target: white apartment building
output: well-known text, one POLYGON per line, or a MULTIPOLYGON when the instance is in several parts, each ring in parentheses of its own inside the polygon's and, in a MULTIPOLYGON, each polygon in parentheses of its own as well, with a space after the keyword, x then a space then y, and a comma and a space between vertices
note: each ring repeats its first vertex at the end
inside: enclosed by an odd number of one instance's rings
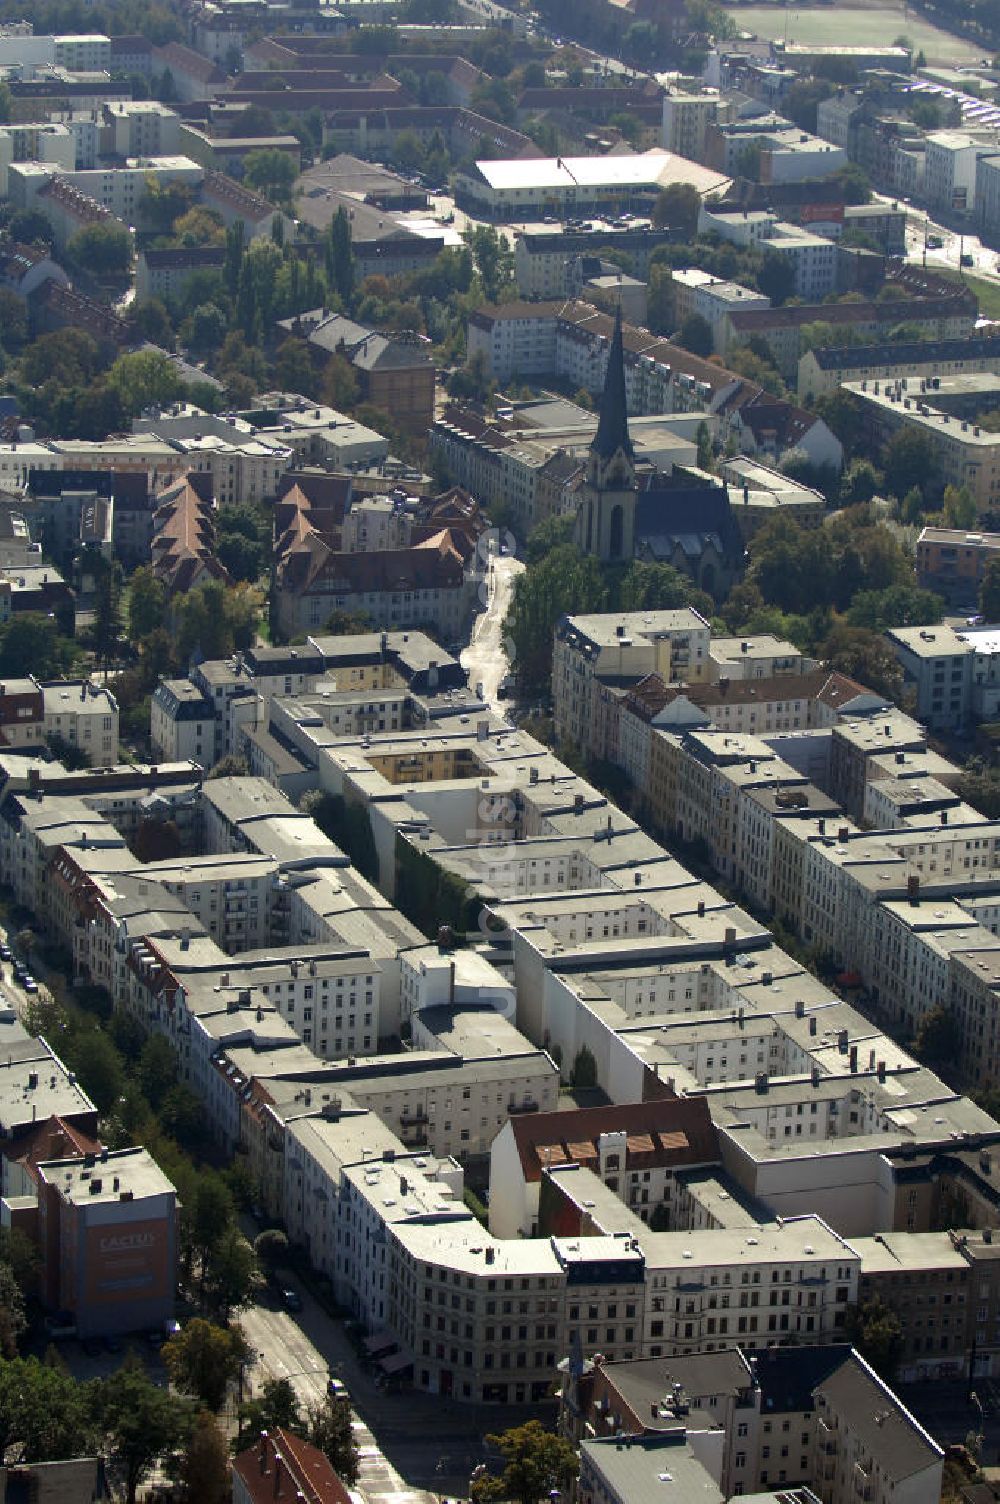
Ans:
POLYGON ((672 272, 675 323, 678 328, 689 315, 697 315, 705 319, 711 328, 714 353, 724 354, 729 342, 728 314, 734 309, 771 307, 770 299, 764 295, 735 283, 723 280, 699 269, 677 269, 672 272))
POLYGON ((927 133, 924 178, 924 197, 931 208, 951 212, 972 212, 975 203, 978 157, 995 155, 998 142, 997 131, 965 131, 957 129, 947 129, 927 133))
POLYGON ((76 143, 72 131, 60 122, 8 124, 0 126, 0 197, 9 194, 9 168, 12 163, 35 162, 66 172, 72 171, 76 164, 76 143))
POLYGON ((151 703, 151 743, 156 756, 166 761, 191 760, 210 768, 217 759, 215 707, 199 688, 186 679, 161 681, 153 695, 151 703))
POLYGON ((167 891, 180 897, 217 944, 230 955, 268 944, 271 933, 272 910, 277 889, 278 865, 275 858, 261 855, 219 856, 191 857, 181 862, 170 860, 146 864, 143 870, 167 891))
POLYGON ((514 987, 488 960, 476 951, 444 948, 440 945, 427 945, 401 954, 401 1012, 403 1020, 412 1020, 416 1028, 417 1016, 425 1009, 446 1005, 460 1008, 474 1005, 493 1009, 505 1019, 514 1019, 516 998, 514 987))
POLYGON ((661 143, 667 150, 692 160, 703 161, 705 157, 706 134, 709 126, 717 119, 720 107, 720 96, 714 93, 689 94, 676 90, 669 90, 664 94, 661 143))
POLYGON ((174 158, 180 156, 180 117, 178 113, 156 100, 129 100, 106 102, 103 110, 100 129, 102 153, 122 158, 174 158))

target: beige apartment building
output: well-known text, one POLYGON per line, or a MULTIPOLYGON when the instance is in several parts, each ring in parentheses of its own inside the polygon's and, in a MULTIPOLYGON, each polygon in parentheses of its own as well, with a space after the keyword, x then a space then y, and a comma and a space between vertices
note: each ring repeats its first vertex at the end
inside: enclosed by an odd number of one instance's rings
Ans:
POLYGON ((900 381, 885 383, 864 380, 844 383, 842 389, 853 397, 861 408, 866 428, 873 439, 883 443, 902 427, 911 427, 923 433, 931 442, 940 466, 940 478, 944 484, 968 488, 981 511, 991 509, 1000 497, 1000 435, 983 428, 977 423, 952 415, 934 406, 934 392, 910 394, 900 381))
POLYGON ((598 696, 598 684, 628 686, 655 672, 665 681, 699 682, 709 676, 708 661, 711 634, 708 622, 690 607, 672 610, 563 617, 555 629, 552 680, 557 735, 570 739, 595 758, 614 758, 617 748, 618 701, 598 696))

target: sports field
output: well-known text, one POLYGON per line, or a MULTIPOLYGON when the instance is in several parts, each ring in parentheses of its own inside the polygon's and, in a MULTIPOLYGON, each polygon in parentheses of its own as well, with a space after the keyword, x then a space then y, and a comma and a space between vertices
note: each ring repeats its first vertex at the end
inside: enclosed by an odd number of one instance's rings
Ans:
POLYGON ((882 3, 874 5, 839 3, 835 5, 801 6, 727 4, 725 8, 739 28, 765 39, 784 39, 809 45, 849 41, 855 45, 891 45, 898 36, 906 35, 915 51, 923 50, 929 64, 976 63, 982 56, 982 49, 964 39, 942 31, 902 4, 882 3))

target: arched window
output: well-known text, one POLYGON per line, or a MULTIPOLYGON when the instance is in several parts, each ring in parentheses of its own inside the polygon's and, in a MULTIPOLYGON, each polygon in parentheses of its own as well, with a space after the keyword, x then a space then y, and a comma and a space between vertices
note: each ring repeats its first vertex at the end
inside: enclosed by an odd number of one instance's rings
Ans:
POLYGON ((623 549, 623 539, 624 525, 623 508, 620 503, 614 505, 611 510, 609 537, 609 555, 612 559, 621 557, 623 549))

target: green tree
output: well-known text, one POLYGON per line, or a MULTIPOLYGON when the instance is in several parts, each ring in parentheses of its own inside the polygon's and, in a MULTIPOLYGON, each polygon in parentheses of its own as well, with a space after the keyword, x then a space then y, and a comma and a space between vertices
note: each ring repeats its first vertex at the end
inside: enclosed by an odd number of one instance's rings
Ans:
POLYGON ((288 1255, 289 1243, 286 1234, 278 1228, 270 1228, 260 1233, 254 1241, 254 1252, 260 1264, 272 1269, 281 1263, 288 1255))
POLYGON ((200 354, 210 354, 220 348, 228 331, 228 320, 222 309, 215 302, 207 302, 197 306, 186 320, 182 330, 182 337, 190 348, 200 354))
POLYGON ((174 345, 174 331, 168 310, 160 298, 153 298, 133 305, 129 311, 130 321, 141 338, 168 350, 172 350, 174 345))
POLYGON ((90 634, 98 665, 112 657, 120 641, 122 630, 121 604, 122 576, 121 565, 116 561, 109 563, 102 560, 94 566, 96 576, 93 621, 90 634))
POLYGON ((340 412, 350 412, 357 403, 359 392, 358 379, 347 357, 339 352, 334 352, 323 369, 322 384, 322 398, 340 412))
POLYGON ((548 516, 532 530, 528 538, 526 548, 526 560, 529 565, 536 564, 555 548, 572 543, 576 521, 571 515, 559 514, 548 516))
POLYGON ((464 231, 463 238, 471 251, 484 296, 489 302, 495 302, 513 281, 513 254, 507 241, 495 227, 479 224, 464 231))
POLYGON ((842 505, 864 504, 870 501, 876 493, 880 484, 879 474, 872 463, 865 459, 855 459, 846 467, 841 479, 838 498, 842 505))
POLYGON ((898 499, 904 498, 913 487, 918 488, 926 501, 939 490, 940 464, 934 444, 930 437, 920 429, 906 424, 894 433, 885 448, 884 463, 885 483, 889 492, 898 499))
POLYGON ((176 220, 173 226, 173 238, 181 247, 222 246, 225 242, 226 231, 220 216, 214 211, 202 205, 195 205, 189 209, 176 220))
POLYGON ((177 1081, 177 1059, 172 1046, 162 1034, 154 1033, 147 1038, 142 1047, 138 1064, 138 1078, 143 1094, 154 1112, 158 1110, 167 1094, 177 1081))
POLYGON ((122 354, 115 361, 108 374, 109 385, 117 391, 127 411, 134 416, 151 406, 161 407, 179 397, 183 385, 174 365, 165 353, 151 348, 122 354))
POLYGON ((582 1045, 575 1056, 570 1076, 570 1082, 574 1089, 582 1090, 595 1088, 598 1084, 598 1077, 596 1060, 593 1053, 587 1045, 582 1045))
MULTIPOLYGON (((236 1222, 232 1222, 215 1245, 206 1269, 204 1287, 210 1308, 228 1320, 232 1311, 250 1303, 257 1275, 257 1266, 252 1247, 240 1230, 236 1222)), ((196 1114, 198 1109, 197 1099, 192 1096, 191 1102, 196 1114)))
POLYGON ((27 305, 10 289, 4 288, 0 290, 0 348, 10 354, 16 354, 25 345, 28 335, 27 305))
POLYGON ((877 1296, 871 1300, 848 1312, 847 1333, 854 1346, 887 1383, 891 1383, 904 1345, 903 1327, 899 1315, 877 1296))
POLYGON ((65 1055, 78 1076, 84 1089, 102 1113, 109 1112, 123 1092, 126 1078, 121 1058, 107 1034, 96 1028, 77 1033, 67 1041, 65 1055))
POLYGON ((651 331, 665 334, 673 331, 675 320, 675 297, 672 272, 670 268, 658 263, 652 263, 649 268, 648 277, 647 306, 647 324, 651 331))
POLYGON ((484 1476, 475 1480, 469 1493, 474 1504, 490 1504, 494 1501, 512 1500, 519 1504, 537 1504, 550 1497, 552 1490, 568 1488, 575 1480, 578 1470, 577 1458, 572 1446, 566 1439, 548 1430, 536 1419, 502 1433, 487 1436, 488 1443, 501 1451, 505 1459, 504 1471, 500 1477, 484 1476))
POLYGON ((297 175, 295 163, 287 153, 276 148, 264 148, 249 152, 244 160, 243 180, 248 186, 260 192, 272 202, 278 204, 290 204, 292 187, 297 175))
POLYGON ((91 1392, 87 1386, 79 1384, 65 1371, 42 1363, 36 1358, 0 1360, 0 1456, 9 1461, 40 1462, 61 1460, 91 1453, 94 1443, 94 1432, 90 1417, 91 1392))
POLYGON ((301 1434, 302 1423, 297 1396, 292 1382, 288 1378, 272 1379, 265 1382, 257 1398, 242 1405, 240 1413, 240 1446, 250 1445, 264 1431, 271 1432, 278 1428, 301 1434))
POLYGON ((131 270, 133 251, 132 236, 124 226, 115 221, 104 221, 82 227, 69 238, 66 247, 66 254, 71 263, 82 271, 98 275, 123 276, 131 270))
POLYGON ((360 1471, 358 1446, 353 1431, 350 1406, 328 1397, 322 1404, 312 1407, 308 1413, 307 1439, 327 1457, 342 1480, 350 1487, 357 1483, 360 1471))
POLYGON ((181 1472, 186 1497, 190 1504, 227 1504, 231 1497, 229 1453, 226 1438, 213 1415, 206 1410, 197 1415, 185 1452, 181 1472))
POLYGON ((519 680, 532 689, 543 688, 551 683, 552 635, 559 618, 566 613, 604 610, 607 599, 607 589, 596 559, 581 554, 571 543, 553 549, 538 565, 530 565, 515 581, 511 604, 505 623, 505 630, 513 640, 519 680))
POLYGON ((677 182, 669 185, 660 192, 654 205, 652 215, 654 225, 674 229, 683 240, 693 240, 696 234, 702 197, 692 185, 677 182))
POLYGON ((355 266, 351 241, 350 222, 344 207, 340 206, 330 222, 327 233, 326 252, 326 267, 328 279, 345 305, 349 304, 353 292, 355 279, 355 266))
POLYGON ((617 605, 623 611, 658 610, 680 608, 688 603, 692 593, 691 581, 670 565, 648 561, 634 560, 625 571, 618 588, 617 605))
POLYGON ((138 643, 162 627, 165 619, 167 595, 164 585, 154 576, 151 566, 141 565, 133 573, 129 581, 128 608, 129 635, 133 643, 138 643))
POLYGON ((88 333, 71 328, 67 328, 40 335, 29 344, 21 362, 21 371, 24 381, 37 388, 54 379, 67 386, 86 386, 99 372, 103 366, 97 343, 88 333))
POLYGON ((314 397, 319 387, 319 381, 308 341, 294 336, 289 336, 283 340, 277 350, 275 360, 275 377, 282 391, 299 393, 307 397, 314 397))
POLYGON ((225 1398, 229 1384, 237 1378, 242 1363, 246 1361, 249 1351, 241 1329, 218 1326, 197 1316, 163 1346, 162 1354, 171 1381, 181 1392, 195 1397, 213 1413, 218 1412, 225 1398))
POLYGON ((713 337, 711 327, 706 319, 698 313, 691 313, 685 318, 674 336, 675 342, 693 354, 703 357, 709 356, 713 350, 713 337))
POLYGON ((946 1006, 940 1005, 925 1013, 919 1023, 913 1045, 914 1052, 919 1060, 933 1066, 949 1066, 956 1062, 961 1051, 962 1041, 961 1029, 955 1014, 946 1006))
POLYGON ((881 634, 839 622, 820 646, 819 654, 834 669, 896 702, 901 703, 903 688, 902 670, 894 654, 881 634))
POLYGON ((17 210, 11 217, 7 225, 8 234, 13 241, 31 245, 42 245, 51 249, 54 241, 54 234, 51 222, 42 210, 36 209, 17 210))
POLYGON ((729 349, 726 354, 726 367, 763 388, 782 400, 787 400, 789 396, 788 388, 771 359, 764 359, 747 345, 729 349))
POLYGON ((173 1455, 181 1444, 189 1424, 189 1406, 180 1398, 154 1383, 135 1354, 130 1352, 116 1373, 101 1383, 96 1392, 94 1408, 113 1469, 122 1480, 127 1504, 135 1504, 138 1488, 159 1461, 173 1455))
POLYGON ((959 488, 949 485, 945 487, 943 499, 943 510, 945 525, 951 528, 966 530, 973 528, 976 523, 978 512, 977 503, 966 485, 959 488))
POLYGON ((985 567, 979 593, 979 610, 987 623, 1000 623, 1000 556, 994 555, 989 558, 985 567))
POLYGON ((884 590, 860 591, 854 598, 847 612, 847 620, 852 627, 863 627, 876 632, 884 632, 896 627, 933 625, 941 621, 944 609, 943 599, 931 591, 920 589, 910 584, 896 584, 884 590))
POLYGON ((795 293, 795 269, 791 258, 778 252, 765 248, 760 269, 757 274, 757 285, 761 293, 770 298, 772 305, 779 306, 795 293))
POLYGON ((8 1360, 17 1357, 18 1344, 27 1324, 25 1309, 25 1293, 19 1284, 12 1266, 5 1262, 0 1262, 0 1357, 8 1360))
POLYGON ((0 631, 0 674, 11 677, 21 677, 32 674, 41 679, 54 678, 64 674, 72 667, 77 655, 76 645, 61 635, 55 621, 39 613, 26 612, 15 615, 0 631))

